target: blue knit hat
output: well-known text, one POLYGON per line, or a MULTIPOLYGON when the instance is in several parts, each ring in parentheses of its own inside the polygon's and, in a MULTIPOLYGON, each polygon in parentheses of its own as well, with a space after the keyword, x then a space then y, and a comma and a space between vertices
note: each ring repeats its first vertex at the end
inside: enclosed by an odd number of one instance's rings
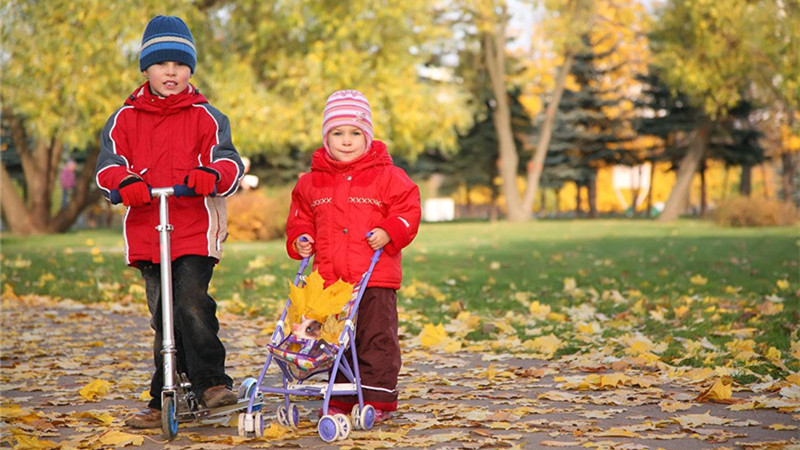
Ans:
POLYGON ((196 63, 196 52, 193 37, 188 27, 181 18, 174 16, 158 16, 152 18, 145 29, 142 40, 139 61, 141 71, 145 71, 150 65, 167 61, 175 61, 189 66, 194 74, 196 63))

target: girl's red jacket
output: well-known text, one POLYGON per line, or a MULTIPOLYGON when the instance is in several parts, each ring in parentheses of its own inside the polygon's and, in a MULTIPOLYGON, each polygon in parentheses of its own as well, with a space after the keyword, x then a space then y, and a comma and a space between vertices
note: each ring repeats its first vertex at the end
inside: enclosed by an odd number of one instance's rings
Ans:
MULTIPOLYGON (((101 133, 101 149, 95 172, 96 182, 106 196, 131 174, 141 177, 150 187, 168 187, 183 183, 190 170, 199 166, 211 168, 220 174, 216 197, 169 197, 170 221, 174 228, 171 234, 171 256, 173 260, 184 255, 210 256, 219 259, 222 251, 222 242, 227 236, 225 197, 234 193, 243 174, 243 164, 232 142, 228 118, 207 102, 206 98, 190 85, 185 92, 164 98, 152 94, 146 82, 130 95, 123 106, 110 117, 101 133)), ((155 198, 150 204, 127 209, 124 222, 124 236, 126 247, 126 262, 131 266, 140 260, 160 263, 159 238, 156 228, 159 222, 158 202, 155 198)))
POLYGON ((421 215, 419 189, 401 168, 394 165, 384 143, 376 140, 362 157, 350 163, 344 163, 333 160, 322 147, 312 155, 311 171, 301 176, 292 192, 292 202, 287 224, 287 251, 293 259, 302 259, 292 244, 299 236, 306 233, 315 240, 314 269, 318 269, 328 285, 340 278, 349 283, 358 283, 362 275, 368 268, 373 252, 366 241, 366 234, 375 227, 383 228, 391 238, 372 274, 369 286, 399 289, 402 277, 401 250, 411 242, 417 234, 421 215))

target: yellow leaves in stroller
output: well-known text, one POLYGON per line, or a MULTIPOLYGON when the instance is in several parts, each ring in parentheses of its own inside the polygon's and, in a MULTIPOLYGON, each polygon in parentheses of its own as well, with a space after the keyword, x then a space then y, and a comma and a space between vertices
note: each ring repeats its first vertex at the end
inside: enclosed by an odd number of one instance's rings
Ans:
POLYGON ((306 278, 305 283, 290 284, 289 305, 287 309, 286 322, 292 331, 279 345, 268 345, 269 350, 275 358, 286 363, 287 368, 295 379, 303 380, 314 374, 329 370, 334 361, 339 348, 337 344, 344 328, 344 319, 348 317, 358 292, 353 292, 353 284, 339 280, 325 289, 324 280, 315 270, 306 278))

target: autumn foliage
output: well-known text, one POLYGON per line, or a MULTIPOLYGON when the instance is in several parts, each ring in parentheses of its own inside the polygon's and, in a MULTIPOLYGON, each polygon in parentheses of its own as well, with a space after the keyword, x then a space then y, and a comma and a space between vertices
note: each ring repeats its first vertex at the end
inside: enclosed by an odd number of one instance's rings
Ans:
POLYGON ((289 206, 289 194, 270 196, 261 191, 245 191, 227 199, 228 221, 228 229, 231 240, 241 241, 271 240, 283 235, 289 206))
POLYGON ((792 203, 762 198, 739 196, 722 202, 714 213, 714 218, 717 223, 724 226, 741 227, 768 226, 787 226, 795 224, 798 219, 797 207, 792 203))

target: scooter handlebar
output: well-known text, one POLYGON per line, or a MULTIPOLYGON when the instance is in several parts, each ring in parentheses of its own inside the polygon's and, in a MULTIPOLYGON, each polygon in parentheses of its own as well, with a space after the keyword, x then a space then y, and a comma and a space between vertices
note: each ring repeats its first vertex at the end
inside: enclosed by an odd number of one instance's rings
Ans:
MULTIPOLYGON (((169 188, 150 188, 151 199, 154 193, 156 194, 165 192, 169 195, 173 195, 176 197, 193 197, 198 196, 193 189, 183 184, 179 184, 169 188)), ((109 199, 112 204, 117 204, 122 203, 122 198, 118 189, 112 189, 109 194, 109 199)))

